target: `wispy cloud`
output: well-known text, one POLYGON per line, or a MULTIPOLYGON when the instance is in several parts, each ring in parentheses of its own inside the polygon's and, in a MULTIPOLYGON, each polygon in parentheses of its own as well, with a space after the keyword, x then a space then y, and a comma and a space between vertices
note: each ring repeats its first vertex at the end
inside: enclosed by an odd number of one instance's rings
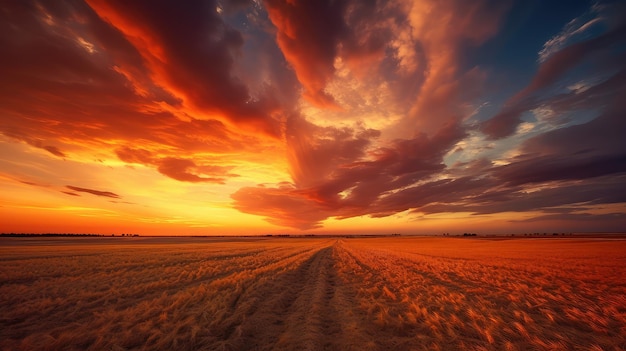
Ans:
POLYGON ((94 195, 103 197, 118 198, 116 199, 122 198, 118 194, 111 192, 107 191, 103 191, 79 187, 68 185, 65 187, 73 191, 78 192, 88 193, 94 195))
POLYGON ((582 15, 569 21, 560 32, 545 42, 538 54, 538 62, 541 63, 545 62, 549 57, 561 50, 566 46, 572 43, 572 41, 590 36, 589 31, 595 26, 600 25, 603 21, 602 6, 596 3, 591 9, 582 15))
MULTIPOLYGON (((577 89, 563 94, 557 87, 576 74, 575 70, 586 64, 592 67, 586 73, 585 78, 600 83, 596 86, 601 87, 607 76, 612 80, 621 77, 625 68, 623 62, 615 62, 612 58, 616 51, 626 40, 626 21, 620 13, 623 6, 615 5, 603 7, 606 11, 602 12, 607 16, 606 22, 612 24, 603 31, 579 41, 566 46, 554 46, 548 56, 541 63, 531 81, 525 88, 518 92, 507 101, 499 112, 482 125, 482 131, 493 140, 507 137, 513 134, 518 126, 522 121, 522 115, 526 112, 563 99, 580 93, 577 89), (592 62, 605 62, 606 65, 596 64, 592 65, 592 62)), ((602 107, 603 103, 594 98, 593 105, 586 108, 602 107)), ((604 92, 612 95, 619 93, 620 89, 613 88, 604 92)), ((600 99, 612 100, 612 96, 600 95, 600 99)), ((582 102, 590 102, 578 96, 575 99, 582 102)))

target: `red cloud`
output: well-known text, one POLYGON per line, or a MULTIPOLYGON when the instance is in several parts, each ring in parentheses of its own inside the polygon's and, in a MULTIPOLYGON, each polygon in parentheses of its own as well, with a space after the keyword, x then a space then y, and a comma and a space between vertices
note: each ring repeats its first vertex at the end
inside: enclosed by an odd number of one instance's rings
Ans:
POLYGON ((232 75, 233 67, 233 57, 243 44, 242 34, 224 23, 216 10, 218 4, 214 1, 178 3, 155 3, 151 1, 112 1, 90 0, 89 3, 98 15, 120 31, 133 44, 147 64, 156 83, 166 88, 192 106, 212 114, 220 115, 233 122, 253 126, 269 134, 277 135, 279 131, 275 120, 271 116, 272 110, 276 108, 271 100, 265 99, 253 101, 246 86, 232 75))
POLYGON ((171 157, 157 157, 147 150, 139 149, 133 149, 127 147, 116 150, 116 154, 120 160, 131 163, 138 163, 146 165, 156 166, 158 171, 162 174, 176 180, 190 182, 207 182, 223 184, 227 177, 236 177, 237 175, 228 172, 234 167, 229 167, 210 165, 205 165, 199 166, 193 160, 171 157), (206 177, 198 174, 203 174, 210 175, 210 177, 206 177))
POLYGON ((322 205, 307 197, 304 193, 300 192, 293 186, 284 185, 278 188, 252 187, 245 187, 240 189, 230 196, 235 200, 234 206, 237 210, 248 213, 264 216, 268 222, 282 226, 292 227, 304 230, 320 227, 321 221, 332 215, 331 211, 324 209, 322 205))
MULTIPOLYGON (((458 125, 450 125, 431 138, 424 135, 408 140, 397 140, 387 147, 369 150, 371 140, 379 135, 373 131, 364 131, 357 133, 350 129, 318 128, 294 117, 290 125, 301 126, 296 129, 309 136, 303 140, 294 134, 291 147, 292 153, 292 171, 297 186, 272 188, 262 187, 241 189, 231 196, 235 200, 234 207, 240 211, 264 216, 271 223, 303 229, 315 228, 321 225, 321 221, 332 216, 342 218, 371 214, 390 214, 410 208, 403 199, 400 204, 392 205, 387 202, 408 192, 406 188, 417 182, 425 180, 445 167, 442 163, 443 155, 466 134, 458 125)), ((415 207, 416 197, 410 197, 415 207)))
POLYGON ((324 91, 327 83, 334 73, 334 60, 338 50, 338 45, 347 34, 347 30, 343 17, 348 2, 344 1, 318 0, 291 1, 281 0, 266 0, 265 4, 271 21, 277 27, 276 40, 287 60, 294 68, 298 79, 305 89, 305 97, 311 102, 322 107, 337 107, 334 98, 324 91))

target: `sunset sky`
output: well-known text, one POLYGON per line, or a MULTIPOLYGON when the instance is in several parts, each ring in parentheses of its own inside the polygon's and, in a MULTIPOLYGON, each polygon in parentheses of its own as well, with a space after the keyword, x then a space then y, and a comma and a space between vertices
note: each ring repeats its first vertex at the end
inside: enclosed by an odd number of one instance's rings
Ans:
POLYGON ((626 231, 626 6, 624 1, 308 0, 157 1, 97 0, 46 1, 8 0, 0 4, 0 232, 122 233, 192 235, 347 233, 505 233, 558 231, 626 231))

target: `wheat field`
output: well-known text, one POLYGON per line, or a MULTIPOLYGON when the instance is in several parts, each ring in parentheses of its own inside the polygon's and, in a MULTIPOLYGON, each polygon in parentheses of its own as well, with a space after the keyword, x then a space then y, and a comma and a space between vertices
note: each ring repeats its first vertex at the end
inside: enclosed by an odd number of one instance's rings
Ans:
POLYGON ((626 240, 606 238, 430 238, 424 237, 356 238, 141 238, 0 238, 0 349, 5 350, 591 350, 626 350, 626 240))

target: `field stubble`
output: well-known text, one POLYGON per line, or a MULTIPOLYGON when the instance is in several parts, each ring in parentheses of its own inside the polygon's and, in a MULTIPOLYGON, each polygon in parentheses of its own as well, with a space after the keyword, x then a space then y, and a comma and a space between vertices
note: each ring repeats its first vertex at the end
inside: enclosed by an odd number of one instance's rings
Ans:
POLYGON ((0 243, 0 349, 5 350, 359 350, 437 349, 502 350, 626 350, 626 241, 569 238, 490 240, 445 238, 281 239, 218 240, 214 239, 129 239, 3 239, 0 243))

